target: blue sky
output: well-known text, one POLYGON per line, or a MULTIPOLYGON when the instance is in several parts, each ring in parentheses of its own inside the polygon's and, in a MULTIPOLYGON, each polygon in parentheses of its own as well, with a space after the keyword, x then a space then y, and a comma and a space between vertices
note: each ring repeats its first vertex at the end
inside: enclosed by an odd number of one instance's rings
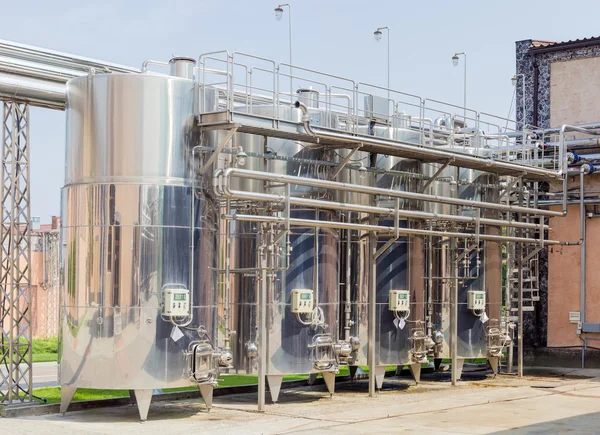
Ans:
MULTIPOLYGON (((388 26, 391 31, 391 88, 461 105, 463 96, 463 68, 452 66, 451 57, 456 52, 466 52, 468 56, 468 107, 506 117, 513 91, 510 79, 515 71, 514 42, 521 39, 567 40, 599 35, 598 14, 600 6, 597 0, 569 2, 553 0, 537 1, 424 1, 290 0, 292 7, 294 64, 384 86, 387 80, 386 40, 376 43, 372 33, 377 27, 388 26)), ((209 0, 181 1, 136 0, 70 1, 0 0, 0 38, 138 67, 146 59, 168 60, 173 54, 197 57, 200 53, 223 49, 243 51, 284 62, 288 60, 288 34, 287 15, 279 22, 275 20, 273 11, 278 1, 209 0)), ((41 217, 44 223, 60 211, 60 190, 64 177, 64 113, 40 109, 31 109, 32 215, 41 217)))

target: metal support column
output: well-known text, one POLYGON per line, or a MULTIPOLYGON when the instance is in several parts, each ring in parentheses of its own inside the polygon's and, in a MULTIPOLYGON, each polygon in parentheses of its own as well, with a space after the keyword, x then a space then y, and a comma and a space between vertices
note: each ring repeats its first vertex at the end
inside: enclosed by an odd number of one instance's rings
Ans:
POLYGON ((452 267, 451 289, 450 306, 451 313, 450 318, 450 343, 451 365, 451 382, 452 386, 456 386, 459 378, 458 355, 458 290, 459 282, 458 273, 457 248, 458 244, 456 239, 451 239, 452 267))
POLYGON ((369 253, 367 257, 369 261, 368 302, 368 335, 369 339, 368 348, 369 380, 369 397, 376 397, 376 379, 375 372, 378 361, 376 359, 376 279, 376 262, 377 240, 377 236, 375 232, 369 232, 369 253))
POLYGON ((2 203, 0 234, 0 299, 1 308, 0 319, 2 360, 0 366, 0 404, 9 405, 18 402, 30 402, 32 398, 31 320, 29 307, 31 274, 30 267, 31 252, 30 233, 30 200, 29 187, 30 177, 29 154, 29 109, 27 105, 13 102, 3 102, 2 164, 1 171, 2 182, 0 195, 2 203))
POLYGON ((523 376, 523 310, 523 245, 519 243, 517 246, 518 253, 517 257, 519 262, 518 273, 518 284, 519 288, 518 293, 518 363, 518 376, 521 377, 523 376))
MULTIPOLYGON (((524 319, 523 310, 523 273, 524 259, 523 244, 517 242, 515 260, 518 260, 518 329, 517 333, 518 345, 518 354, 517 358, 518 364, 518 376, 523 377, 523 317, 524 319)), ((524 203, 523 188, 524 184, 522 179, 519 179, 518 188, 519 186, 518 201, 521 207, 524 203)), ((523 217, 521 213, 517 213, 517 219, 520 223, 523 217)), ((524 232, 520 229, 516 229, 520 237, 524 232)))
POLYGON ((259 249, 260 263, 260 279, 258 303, 258 328, 259 332, 258 336, 259 346, 258 371, 258 411, 265 411, 266 381, 267 353, 267 312, 267 280, 268 276, 267 269, 267 240, 264 227, 262 227, 261 242, 259 249))

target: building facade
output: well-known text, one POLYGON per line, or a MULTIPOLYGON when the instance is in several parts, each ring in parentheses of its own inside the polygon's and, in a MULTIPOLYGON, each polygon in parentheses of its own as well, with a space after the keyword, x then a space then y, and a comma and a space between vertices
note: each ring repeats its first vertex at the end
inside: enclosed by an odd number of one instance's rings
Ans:
MULTIPOLYGON (((558 42, 527 40, 516 42, 516 69, 518 82, 516 92, 517 122, 544 128, 596 122, 600 121, 600 36, 581 40, 558 42)), ((594 330, 600 331, 600 283, 596 261, 600 256, 600 219, 596 219, 598 204, 586 205, 586 243, 585 324, 578 323, 572 314, 581 313, 580 284, 581 247, 577 245, 549 248, 541 255, 540 300, 534 312, 526 313, 526 344, 534 347, 567 348, 582 347, 585 338, 593 340, 600 337, 594 330)), ((562 240, 579 240, 580 222, 579 204, 569 204, 568 215, 564 218, 553 218, 549 220, 550 230, 549 239, 562 240)), ((585 177, 586 202, 600 196, 600 175, 594 174, 585 177)), ((571 179, 568 188, 579 189, 579 179, 571 179)), ((572 133, 566 139, 577 138, 572 133)))

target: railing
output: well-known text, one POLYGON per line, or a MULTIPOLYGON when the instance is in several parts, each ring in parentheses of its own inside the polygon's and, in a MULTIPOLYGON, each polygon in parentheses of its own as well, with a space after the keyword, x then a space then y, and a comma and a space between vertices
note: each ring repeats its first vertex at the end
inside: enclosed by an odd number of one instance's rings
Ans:
POLYGON ((217 110, 254 115, 278 121, 287 120, 285 113, 297 98, 293 88, 311 90, 328 127, 351 133, 367 133, 371 120, 378 120, 378 125, 389 126, 390 140, 398 139, 397 135, 409 132, 416 133, 407 141, 419 146, 443 148, 456 152, 553 171, 559 173, 566 173, 566 147, 547 147, 543 145, 551 140, 544 132, 531 127, 518 131, 516 121, 457 105, 367 83, 359 82, 343 77, 240 52, 219 51, 200 55, 198 64, 199 100, 198 113, 208 112, 203 106, 206 89, 213 88, 219 89, 219 104, 217 110))

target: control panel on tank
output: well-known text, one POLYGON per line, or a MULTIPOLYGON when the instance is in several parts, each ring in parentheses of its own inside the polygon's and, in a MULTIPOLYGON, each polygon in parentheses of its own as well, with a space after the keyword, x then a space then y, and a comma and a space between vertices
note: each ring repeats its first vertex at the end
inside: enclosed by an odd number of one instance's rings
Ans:
POLYGON ((313 300, 313 290, 309 289, 293 289, 291 295, 291 309, 292 313, 311 313, 313 310, 314 301, 313 300))
POLYGON ((485 291, 470 290, 468 293, 468 297, 467 301, 468 309, 473 310, 485 310, 486 297, 485 291))
POLYGON ((401 311, 408 311, 410 308, 410 292, 407 290, 390 290, 389 295, 389 310, 398 312, 401 311))
POLYGON ((171 317, 180 317, 189 315, 189 290, 184 288, 165 288, 163 291, 163 315, 171 317))

